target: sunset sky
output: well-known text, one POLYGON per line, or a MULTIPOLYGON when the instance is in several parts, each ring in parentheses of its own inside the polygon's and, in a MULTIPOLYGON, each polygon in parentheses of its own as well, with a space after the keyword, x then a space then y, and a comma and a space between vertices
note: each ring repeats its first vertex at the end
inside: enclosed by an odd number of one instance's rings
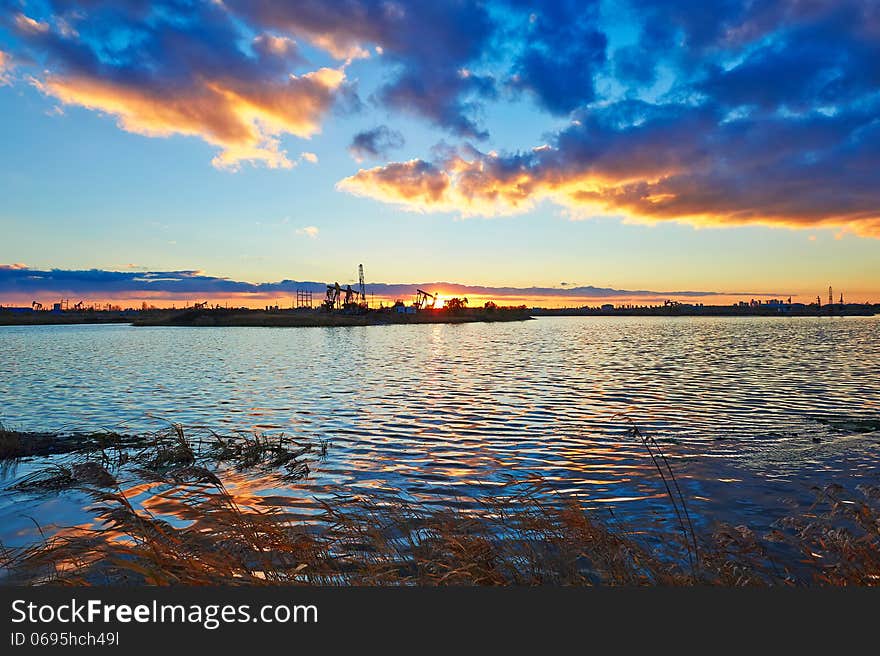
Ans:
POLYGON ((715 1, 606 0, 471 2, 213 0, 209 1, 0 0, 0 302, 30 302, 30 298, 161 299, 291 297, 288 287, 253 287, 283 280, 352 283, 362 262, 370 283, 464 283, 480 294, 522 298, 530 293, 495 288, 543 288, 532 295, 568 303, 567 288, 593 286, 614 291, 582 291, 585 298, 660 298, 674 292, 720 292, 719 299, 765 294, 811 300, 831 284, 852 300, 880 300, 880 4, 872 0, 715 1))

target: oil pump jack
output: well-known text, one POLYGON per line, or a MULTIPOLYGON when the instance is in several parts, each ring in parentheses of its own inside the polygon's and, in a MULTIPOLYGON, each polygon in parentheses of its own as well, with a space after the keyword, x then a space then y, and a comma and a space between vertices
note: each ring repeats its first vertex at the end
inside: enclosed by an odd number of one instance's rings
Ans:
POLYGON ((417 311, 423 309, 433 309, 437 300, 437 295, 418 289, 416 299, 413 305, 417 311), (430 298, 430 304, 428 301, 430 298))
POLYGON ((32 310, 37 311, 39 311, 43 309, 43 305, 39 302, 35 300, 35 301, 32 302, 32 310))
POLYGON ((341 310, 351 313, 359 313, 368 310, 363 264, 358 266, 359 281, 357 287, 353 287, 349 284, 342 288, 338 282, 331 285, 327 285, 327 290, 325 299, 322 304, 322 308, 326 311, 341 310))
POLYGON ((340 307, 341 288, 338 282, 337 282, 332 285, 327 285, 326 297, 321 306, 327 311, 331 311, 340 307))
POLYGON ((345 295, 342 307, 348 311, 356 310, 359 306, 358 300, 359 298, 359 292, 348 284, 345 289, 345 295))

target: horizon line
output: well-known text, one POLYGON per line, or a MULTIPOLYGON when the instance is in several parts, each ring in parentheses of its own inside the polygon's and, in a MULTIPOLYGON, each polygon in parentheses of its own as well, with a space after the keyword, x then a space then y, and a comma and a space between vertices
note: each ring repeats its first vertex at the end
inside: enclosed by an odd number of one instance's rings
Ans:
MULTIPOLYGON (((200 269, 160 270, 133 269, 129 270, 103 269, 38 269, 17 263, 0 265, 0 299, 14 298, 19 302, 26 297, 50 296, 98 297, 102 299, 183 300, 188 297, 271 299, 284 294, 295 294, 300 291, 322 294, 336 281, 323 282, 285 278, 277 281, 257 282, 234 280, 229 277, 208 275, 200 269)), ((371 282, 366 285, 373 297, 390 298, 415 294, 417 289, 426 289, 433 293, 469 295, 480 298, 489 297, 567 299, 585 298, 608 299, 639 298, 646 299, 674 296, 691 298, 712 297, 747 297, 796 296, 787 292, 746 291, 626 289, 562 282, 557 286, 542 286, 484 285, 447 281, 425 282, 371 282)), ((344 280, 343 285, 356 284, 353 280, 344 280)))

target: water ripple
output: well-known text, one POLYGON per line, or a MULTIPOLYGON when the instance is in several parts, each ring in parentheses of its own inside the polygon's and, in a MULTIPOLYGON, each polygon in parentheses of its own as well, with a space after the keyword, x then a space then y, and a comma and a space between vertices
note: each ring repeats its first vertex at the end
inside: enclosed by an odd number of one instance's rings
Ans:
MULTIPOLYGON (((315 509, 307 499, 342 486, 352 493, 399 489, 410 496, 464 505, 512 473, 535 473, 594 503, 638 504, 646 512, 657 512, 664 502, 641 444, 627 439, 621 413, 632 418, 670 453, 695 498, 763 507, 780 483, 800 481, 808 474, 877 476, 877 435, 841 436, 829 419, 877 419, 880 406, 880 320, 873 318, 714 319, 716 318, 547 318, 523 323, 288 329, 228 328, 133 328, 128 326, 0 327, 0 419, 7 426, 29 430, 153 429, 171 422, 229 430, 240 429, 330 440, 331 448, 306 481, 289 487, 272 480, 234 479, 240 494, 308 514, 315 509)), ((150 502, 160 509, 173 509, 175 501, 150 490, 150 502)))

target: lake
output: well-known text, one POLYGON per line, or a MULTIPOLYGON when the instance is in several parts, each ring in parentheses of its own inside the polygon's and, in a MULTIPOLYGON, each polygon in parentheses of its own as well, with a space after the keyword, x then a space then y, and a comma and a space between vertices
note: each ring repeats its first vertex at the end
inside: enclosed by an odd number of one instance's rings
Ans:
MULTIPOLYGON (((304 518, 315 510, 314 498, 335 492, 374 494, 394 491, 431 504, 468 508, 514 476, 539 475, 556 489, 578 495, 585 504, 630 518, 667 516, 670 510, 654 467, 641 442, 627 435, 627 416, 663 447, 699 521, 742 521, 765 526, 794 506, 810 503, 812 485, 835 481, 849 486, 878 481, 880 398, 880 318, 741 318, 555 317, 515 323, 331 328, 134 328, 127 325, 0 327, 0 419, 7 428, 38 431, 153 430, 173 423, 222 431, 243 430, 330 442, 325 457, 312 463, 308 478, 286 485, 267 475, 234 477, 230 490, 246 503, 278 506, 304 518)), ((0 539, 8 543, 39 537, 29 515, 45 528, 87 522, 79 493, 21 495, 7 489, 30 465, 22 461, 0 471, 0 539)), ((161 512, 160 492, 138 491, 138 502, 161 512)))

